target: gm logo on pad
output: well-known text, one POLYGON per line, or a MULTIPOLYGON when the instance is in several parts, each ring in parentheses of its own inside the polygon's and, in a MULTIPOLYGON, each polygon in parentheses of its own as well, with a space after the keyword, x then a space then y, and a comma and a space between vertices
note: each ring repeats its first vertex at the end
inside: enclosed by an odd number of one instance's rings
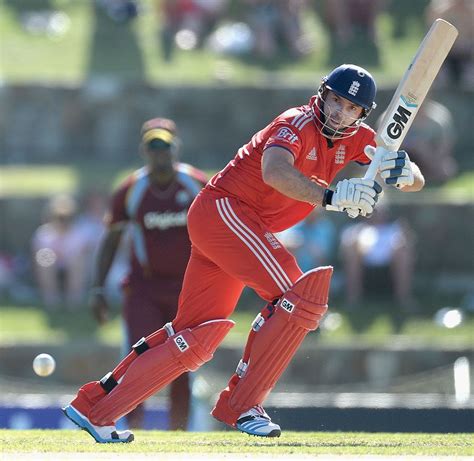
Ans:
POLYGON ((280 305, 281 307, 290 313, 293 311, 295 306, 285 298, 283 298, 280 305))
POLYGON ((182 352, 186 351, 189 347, 188 343, 185 340, 182 335, 180 335, 176 337, 175 336, 174 341, 180 351, 182 352))

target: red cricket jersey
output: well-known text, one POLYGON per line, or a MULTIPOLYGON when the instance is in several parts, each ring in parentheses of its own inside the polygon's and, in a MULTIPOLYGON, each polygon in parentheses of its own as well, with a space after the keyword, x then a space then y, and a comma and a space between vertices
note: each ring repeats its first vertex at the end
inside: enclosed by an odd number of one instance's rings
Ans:
POLYGON ((371 161, 364 153, 364 147, 369 144, 374 145, 375 132, 368 126, 363 123, 357 133, 351 137, 330 143, 318 130, 311 108, 316 96, 313 96, 308 105, 292 108, 279 115, 268 125, 253 136, 250 142, 239 149, 234 159, 230 161, 224 169, 218 173, 209 181, 207 188, 225 196, 235 197, 252 207, 271 232, 277 232, 287 229, 303 219, 312 211, 314 205, 289 198, 263 182, 261 164, 263 152, 268 147, 279 146, 288 150, 295 158, 294 167, 306 176, 324 187, 328 187, 338 172, 350 162, 355 161, 365 164, 371 161))
POLYGON ((175 180, 164 190, 160 189, 149 182, 148 171, 146 167, 136 171, 127 178, 113 195, 110 215, 107 220, 110 227, 119 223, 130 223, 132 240, 131 253, 131 266, 130 279, 137 277, 183 277, 190 253, 190 244, 187 227, 187 213, 190 205, 205 183, 207 178, 204 173, 189 165, 181 163, 175 164, 176 174, 175 180))

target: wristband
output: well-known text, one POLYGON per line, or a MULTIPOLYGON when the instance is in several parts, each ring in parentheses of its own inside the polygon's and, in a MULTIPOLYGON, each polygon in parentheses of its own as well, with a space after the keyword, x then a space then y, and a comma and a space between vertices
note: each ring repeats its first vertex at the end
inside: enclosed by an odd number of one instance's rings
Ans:
POLYGON ((334 191, 330 189, 325 189, 323 196, 322 202, 322 206, 325 207, 328 205, 331 205, 333 196, 334 195, 334 191))

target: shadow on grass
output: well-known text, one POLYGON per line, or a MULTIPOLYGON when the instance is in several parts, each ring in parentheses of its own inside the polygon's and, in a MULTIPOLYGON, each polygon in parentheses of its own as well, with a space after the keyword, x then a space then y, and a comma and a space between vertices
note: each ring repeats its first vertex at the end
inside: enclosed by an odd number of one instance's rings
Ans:
POLYGON ((31 11, 37 11, 54 10, 54 3, 50 0, 4 0, 5 5, 10 9, 17 15, 21 15, 23 13, 31 11))
POLYGON ((90 77, 104 76, 111 77, 119 77, 141 82, 145 80, 144 60, 133 27, 134 22, 133 18, 126 20, 120 21, 112 19, 98 3, 94 2, 94 26, 91 41, 88 69, 88 73, 90 77))
POLYGON ((365 67, 370 66, 378 67, 380 64, 380 54, 378 44, 371 40, 365 31, 359 29, 355 30, 352 38, 349 42, 344 44, 339 41, 336 35, 332 30, 327 30, 330 37, 329 44, 330 46, 328 64, 332 67, 338 66, 345 62, 355 63, 358 65, 365 67))

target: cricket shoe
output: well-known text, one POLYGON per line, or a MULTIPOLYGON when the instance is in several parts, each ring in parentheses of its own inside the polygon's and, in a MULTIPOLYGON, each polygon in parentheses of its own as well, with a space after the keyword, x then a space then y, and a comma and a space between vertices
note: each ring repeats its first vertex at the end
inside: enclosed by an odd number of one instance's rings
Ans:
POLYGON ((281 433, 281 429, 280 426, 272 422, 270 417, 260 405, 256 405, 246 412, 242 413, 237 420, 236 424, 236 428, 241 431, 250 435, 265 437, 280 437, 281 433))
POLYGON ((89 419, 71 405, 68 405, 62 409, 65 415, 78 426, 89 433, 98 443, 128 443, 134 441, 134 436, 132 432, 127 430, 123 431, 118 431, 114 425, 104 426, 98 426, 91 423, 89 419))

